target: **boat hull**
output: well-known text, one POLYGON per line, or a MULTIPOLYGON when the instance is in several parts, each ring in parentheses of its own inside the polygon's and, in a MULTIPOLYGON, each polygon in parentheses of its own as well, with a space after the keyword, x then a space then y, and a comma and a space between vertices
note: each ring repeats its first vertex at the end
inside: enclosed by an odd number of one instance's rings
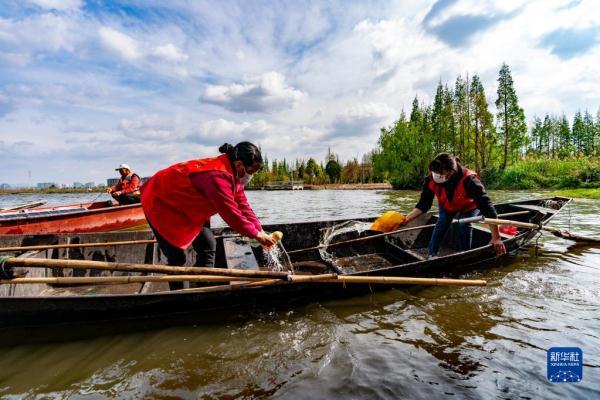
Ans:
POLYGON ((93 232, 101 232, 142 229, 147 228, 147 223, 142 208, 140 204, 106 207, 104 203, 89 203, 46 208, 38 208, 34 210, 0 214, 0 235, 23 234, 59 234, 93 232))

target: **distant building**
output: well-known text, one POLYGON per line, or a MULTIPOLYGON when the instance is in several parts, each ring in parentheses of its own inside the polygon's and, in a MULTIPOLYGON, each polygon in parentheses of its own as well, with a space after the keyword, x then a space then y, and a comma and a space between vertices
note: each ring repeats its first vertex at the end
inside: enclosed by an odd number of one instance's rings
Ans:
POLYGON ((10 185, 6 183, 2 183, 1 185, 0 183, 0 190, 6 190, 11 188, 11 186, 10 185))
POLYGON ((79 189, 77 188, 82 188, 84 187, 83 183, 79 182, 74 182, 73 184, 73 188, 79 189))
POLYGON ((95 187, 95 183, 93 182, 88 182, 86 183, 85 183, 84 187, 88 189, 95 187))
POLYGON ((37 183, 36 187, 39 189, 42 189, 55 188, 59 186, 57 183, 53 182, 43 182, 41 183, 37 183))
POLYGON ((107 187, 111 187, 116 185, 118 183, 119 179, 117 178, 109 178, 111 179, 107 179, 107 187))

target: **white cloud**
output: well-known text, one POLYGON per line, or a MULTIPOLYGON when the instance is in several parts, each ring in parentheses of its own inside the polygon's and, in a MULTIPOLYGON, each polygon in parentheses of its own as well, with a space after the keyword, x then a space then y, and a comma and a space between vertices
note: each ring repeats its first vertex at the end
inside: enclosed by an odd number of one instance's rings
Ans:
POLYGON ((171 43, 160 46, 156 46, 153 50, 152 54, 157 57, 162 59, 166 61, 177 62, 183 62, 189 60, 189 55, 185 54, 179 49, 171 43))
POLYGON ((78 9, 81 7, 81 0, 28 0, 28 2, 36 5, 45 9, 63 10, 67 10, 78 9))
POLYGON ((128 61, 133 61, 141 57, 141 55, 138 42, 128 35, 108 27, 101 27, 99 30, 100 41, 105 48, 117 54, 128 61))
POLYGON ((176 139, 176 128, 177 122, 170 118, 158 115, 159 114, 146 114, 133 119, 124 119, 120 121, 118 128, 124 135, 130 138, 143 140, 144 141, 159 141, 176 139))
POLYGON ((56 15, 52 13, 46 13, 23 19, 4 19, 0 17, 0 52, 9 52, 18 54, 21 61, 25 61, 29 54, 45 52, 43 53, 63 51, 72 52, 85 40, 85 29, 81 29, 78 25, 77 17, 62 15, 56 15))
POLYGON ((332 129, 328 135, 332 137, 338 136, 343 137, 370 136, 378 133, 379 127, 391 123, 394 117, 397 112, 386 104, 380 103, 369 103, 353 107, 338 115, 336 117, 332 125, 332 129))
POLYGON ((201 97, 201 101, 222 106, 227 109, 236 112, 264 112, 268 113, 294 107, 294 106, 307 95, 301 91, 288 86, 283 75, 277 72, 268 72, 259 77, 252 78, 243 83, 235 83, 229 86, 215 85, 208 85, 201 97))

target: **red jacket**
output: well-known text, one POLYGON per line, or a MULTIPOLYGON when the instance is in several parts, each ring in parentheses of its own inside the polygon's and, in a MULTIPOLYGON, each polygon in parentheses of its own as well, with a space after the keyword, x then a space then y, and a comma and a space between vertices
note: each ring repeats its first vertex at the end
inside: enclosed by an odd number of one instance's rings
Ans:
POLYGON ((139 176, 133 172, 132 174, 126 177, 121 177, 113 189, 112 187, 111 193, 119 191, 123 194, 139 194, 140 184, 141 181, 139 176))
POLYGON ((457 184, 455 188, 452 201, 448 200, 446 191, 443 185, 435 183, 432 177, 430 175, 429 184, 429 189, 434 192, 438 200, 439 206, 450 213, 471 211, 477 208, 477 206, 474 199, 468 197, 465 187, 465 181, 470 175, 475 175, 479 178, 476 172, 472 171, 467 168, 463 168, 463 175, 457 184))
MULTIPOLYGON (((214 171, 221 172, 220 176, 225 176, 226 186, 231 192, 231 197, 237 200, 230 203, 229 207, 239 207, 240 197, 237 192, 244 189, 239 188, 231 165, 226 154, 217 157, 191 160, 174 165, 158 172, 147 182, 142 187, 142 206, 147 219, 155 230, 170 243, 182 249, 186 249, 200 232, 206 221, 213 215, 219 212, 219 204, 215 204, 211 199, 196 188, 190 178, 203 172, 214 171)), ((252 224, 245 220, 242 212, 242 222, 250 226, 243 234, 255 236, 259 230, 252 224)), ((211 174, 207 174, 205 179, 213 179, 211 174)), ((233 221, 227 221, 231 226, 233 221)))

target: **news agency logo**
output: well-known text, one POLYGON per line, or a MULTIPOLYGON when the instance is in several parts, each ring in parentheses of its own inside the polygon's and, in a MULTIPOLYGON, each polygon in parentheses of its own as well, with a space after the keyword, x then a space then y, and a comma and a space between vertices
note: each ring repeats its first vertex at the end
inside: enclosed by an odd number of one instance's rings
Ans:
POLYGON ((577 347, 552 347, 547 352, 547 379, 551 382, 555 383, 574 382, 580 382, 583 377, 583 353, 581 349, 577 347))

